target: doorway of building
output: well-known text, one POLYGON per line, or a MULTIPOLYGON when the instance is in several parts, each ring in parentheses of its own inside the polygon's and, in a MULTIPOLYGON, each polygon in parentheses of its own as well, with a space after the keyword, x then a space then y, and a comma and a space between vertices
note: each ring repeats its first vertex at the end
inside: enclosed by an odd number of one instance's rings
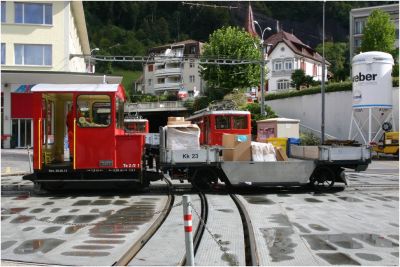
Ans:
POLYGON ((33 141, 33 134, 32 119, 13 119, 12 122, 12 131, 11 144, 11 148, 19 148, 32 147, 33 141))

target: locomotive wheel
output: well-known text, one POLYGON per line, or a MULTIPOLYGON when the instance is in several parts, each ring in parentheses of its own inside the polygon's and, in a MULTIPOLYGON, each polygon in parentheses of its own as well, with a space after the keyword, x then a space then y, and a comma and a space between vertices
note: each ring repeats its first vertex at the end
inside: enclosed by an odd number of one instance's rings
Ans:
POLYGON ((217 183, 218 182, 218 178, 214 171, 210 169, 204 168, 200 169, 197 169, 194 173, 191 182, 194 188, 201 190, 207 190, 211 188, 213 184, 217 183))
POLYGON ((326 190, 330 188, 334 185, 335 181, 335 173, 331 168, 325 167, 317 167, 314 171, 310 178, 310 183, 315 189, 320 190, 326 190))

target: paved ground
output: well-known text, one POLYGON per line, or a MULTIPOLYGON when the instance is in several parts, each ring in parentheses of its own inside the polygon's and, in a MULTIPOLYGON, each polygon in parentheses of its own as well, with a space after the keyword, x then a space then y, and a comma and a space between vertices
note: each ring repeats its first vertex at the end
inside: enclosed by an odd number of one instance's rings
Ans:
MULTIPOLYGON (((345 189, 322 194, 299 190, 270 190, 248 194, 242 194, 241 199, 246 202, 254 224, 262 265, 399 265, 399 162, 395 160, 375 159, 366 172, 347 172, 349 186, 345 189)), ((101 238, 92 238, 84 243, 81 237, 93 234, 88 228, 81 228, 70 225, 55 225, 39 222, 34 219, 49 217, 48 220, 58 220, 67 224, 82 220, 91 223, 106 219, 110 209, 116 211, 125 209, 127 202, 136 202, 148 205, 153 199, 131 194, 127 196, 80 195, 63 197, 30 195, 32 184, 28 181, 21 182, 21 175, 9 176, 14 172, 29 172, 26 150, 2 150, 2 175, 9 175, 1 178, 2 192, 2 259, 21 259, 54 264, 67 264, 61 258, 78 257, 83 249, 93 251, 86 255, 85 265, 93 264, 89 256, 113 252, 118 246, 118 238, 110 238, 107 234, 101 238), (5 208, 15 211, 22 208, 22 212, 32 218, 21 217, 16 214, 10 215, 5 208), (59 247, 48 252, 49 248, 55 246, 59 247), (27 194, 20 194, 26 188, 27 194), (72 241, 61 243, 62 239, 72 241), (16 194, 12 190, 19 190, 16 194)), ((195 263, 201 265, 211 265, 210 256, 203 253, 210 253, 219 248, 208 238, 207 246, 202 246, 195 263)), ((217 228, 221 219, 214 218, 215 224, 210 224, 211 231, 215 234, 237 231, 229 223, 224 225, 224 229, 217 228)), ((125 232, 131 229, 102 229, 113 234, 117 231, 125 232)), ((220 198, 216 194, 211 200, 219 202, 220 198)), ((145 257, 152 259, 151 253, 145 257)), ((71 260, 68 264, 78 264, 71 260)), ((168 244, 174 244, 173 239, 168 244)))

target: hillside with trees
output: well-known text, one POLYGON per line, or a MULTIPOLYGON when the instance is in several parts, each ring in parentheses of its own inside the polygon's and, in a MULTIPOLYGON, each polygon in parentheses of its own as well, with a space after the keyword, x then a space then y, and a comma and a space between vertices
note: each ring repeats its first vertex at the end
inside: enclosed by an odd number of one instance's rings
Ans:
MULTIPOLYGON (((244 27, 249 2, 180 2, 158 1, 83 1, 90 43, 92 48, 97 47, 101 49, 96 53, 103 55, 146 55, 149 48, 160 45, 188 39, 192 39, 207 42, 210 35, 216 30, 225 26, 233 26, 244 27)), ((321 43, 322 35, 322 2, 312 1, 295 1, 291 2, 271 1, 252 1, 251 3, 255 19, 264 27, 268 26, 272 28, 271 34, 276 32, 277 27, 288 32, 292 32, 305 43, 314 48, 321 43)), ((326 1, 326 40, 333 42, 347 42, 349 27, 349 12, 352 8, 397 3, 385 1, 356 1, 352 2, 342 1, 326 1)), ((142 70, 142 64, 127 63, 103 63, 97 62, 96 71, 102 73, 114 73, 123 70, 135 70, 139 72, 142 70)))

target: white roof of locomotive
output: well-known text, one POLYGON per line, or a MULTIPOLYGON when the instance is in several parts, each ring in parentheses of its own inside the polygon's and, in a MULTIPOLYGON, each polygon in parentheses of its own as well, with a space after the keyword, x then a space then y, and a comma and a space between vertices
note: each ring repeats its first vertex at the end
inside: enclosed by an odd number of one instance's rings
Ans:
POLYGON ((33 92, 116 92, 118 89, 119 84, 38 84, 34 86, 33 86, 31 90, 33 92))
POLYGON ((207 115, 246 115, 251 113, 248 111, 230 110, 212 110, 210 111, 206 111, 200 112, 191 116, 187 118, 186 119, 186 120, 190 120, 193 119, 207 115))

